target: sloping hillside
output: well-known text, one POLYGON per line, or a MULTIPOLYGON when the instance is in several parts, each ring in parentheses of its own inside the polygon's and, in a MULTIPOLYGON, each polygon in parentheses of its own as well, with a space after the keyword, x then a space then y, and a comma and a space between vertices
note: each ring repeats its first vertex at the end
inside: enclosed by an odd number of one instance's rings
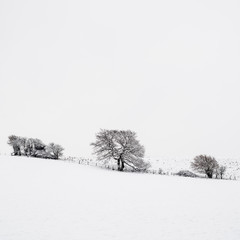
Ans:
POLYGON ((107 171, 102 169, 59 161, 27 158, 21 157, 6 157, 0 156, 0 240, 7 240, 54 240, 77 240, 81 239, 118 240, 174 239, 195 240, 211 239, 222 240, 240 240, 240 181, 235 181, 200 179, 143 174, 121 173, 114 171, 107 171))
MULTIPOLYGON (((158 159, 149 159, 152 165, 152 169, 157 170, 160 168, 165 172, 170 173, 168 174, 179 172, 177 171, 184 170, 188 170, 193 171, 190 167, 190 163, 194 160, 190 158, 160 158, 158 159)), ((238 159, 216 158, 219 164, 227 167, 226 172, 224 176, 225 178, 235 180, 240 180, 240 159, 238 159)))

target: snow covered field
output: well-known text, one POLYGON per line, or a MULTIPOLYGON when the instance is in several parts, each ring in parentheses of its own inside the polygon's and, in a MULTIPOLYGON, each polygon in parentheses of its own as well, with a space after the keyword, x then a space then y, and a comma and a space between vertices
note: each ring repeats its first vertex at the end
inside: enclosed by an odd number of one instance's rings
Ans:
MULTIPOLYGON (((146 158, 146 161, 150 162, 151 166, 150 171, 154 170, 157 174, 159 169, 162 169, 164 173, 168 175, 172 175, 180 171, 181 170, 186 170, 193 171, 190 166, 191 166, 191 162, 193 161, 193 158, 167 158, 161 157, 159 158, 146 158)), ((227 167, 226 173, 224 174, 224 178, 227 179, 236 180, 240 180, 240 159, 222 158, 216 158, 219 164, 227 167)), ((116 161, 110 161, 105 162, 103 161, 99 161, 95 159, 80 158, 76 157, 72 158, 73 157, 68 157, 64 159, 67 161, 84 164, 85 165, 97 166, 105 168, 107 167, 116 169, 117 168, 116 163, 116 161)))
MULTIPOLYGON (((164 172, 168 172, 169 174, 174 173, 176 173, 181 170, 188 170, 193 171, 190 166, 192 161, 193 161, 193 158, 160 158, 158 159, 148 159, 151 163, 152 167, 152 169, 158 170, 160 167, 164 172)), ((233 179, 240 180, 240 159, 233 159, 219 158, 217 157, 216 159, 220 165, 226 166, 227 168, 226 172, 224 176, 225 178, 229 179, 233 179)))
POLYGON ((235 181, 200 179, 145 174, 121 173, 114 171, 108 171, 103 169, 60 161, 27 158, 23 157, 12 157, 0 156, 0 240, 86 240, 90 239, 97 240, 133 240, 160 239, 207 240, 211 239, 218 240, 240 240, 240 181, 235 181))

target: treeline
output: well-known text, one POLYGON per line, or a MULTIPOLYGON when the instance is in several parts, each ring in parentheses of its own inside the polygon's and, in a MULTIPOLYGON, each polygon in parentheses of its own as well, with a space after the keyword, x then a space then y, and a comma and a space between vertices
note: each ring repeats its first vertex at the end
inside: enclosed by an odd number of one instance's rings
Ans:
POLYGON ((8 144, 13 147, 13 151, 12 155, 17 156, 24 156, 35 157, 53 159, 58 159, 63 155, 63 151, 64 149, 61 145, 53 143, 51 143, 47 145, 43 143, 40 139, 34 138, 29 138, 12 135, 8 137, 8 144))
MULTIPOLYGON (((137 136, 135 132, 128 130, 125 131, 121 130, 111 130, 101 129, 96 135, 96 141, 91 143, 91 145, 97 157, 97 160, 106 162, 112 160, 116 162, 118 171, 122 171, 129 168, 135 171, 139 171, 146 172, 151 166, 149 162, 146 162, 144 158, 145 150, 144 146, 137 140, 137 136)), ((13 151, 12 155, 21 156, 21 155, 41 158, 58 159, 63 155, 63 147, 58 144, 52 143, 45 145, 40 139, 34 138, 19 137, 19 136, 12 135, 8 137, 8 144, 13 147, 13 151)), ((203 155, 199 155, 194 158, 193 162, 191 162, 191 167, 193 171, 205 175, 209 178, 214 178, 212 177, 223 179, 226 172, 226 166, 220 165, 214 157, 203 155)), ((177 173, 178 176, 199 177, 188 170, 184 170, 177 173)), ((162 174, 163 170, 159 169, 159 174, 162 174)))

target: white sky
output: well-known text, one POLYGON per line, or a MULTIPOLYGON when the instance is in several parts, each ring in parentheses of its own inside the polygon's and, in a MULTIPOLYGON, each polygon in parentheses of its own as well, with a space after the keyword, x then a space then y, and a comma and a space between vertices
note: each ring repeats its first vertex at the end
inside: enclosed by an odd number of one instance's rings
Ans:
POLYGON ((150 157, 166 156, 175 157, 195 156, 197 154, 207 154, 224 157, 240 157, 240 0, 164 1, 143 1, 123 0, 119 1, 93 0, 84 1, 62 0, 20 1, 0 0, 0 153, 11 151, 7 143, 7 136, 11 134, 42 139, 46 143, 53 141, 62 145, 66 150, 66 155, 82 156, 89 157, 92 151, 89 143, 95 140, 95 134, 100 128, 115 129, 130 129, 136 131, 139 139, 146 148, 146 155, 150 157))

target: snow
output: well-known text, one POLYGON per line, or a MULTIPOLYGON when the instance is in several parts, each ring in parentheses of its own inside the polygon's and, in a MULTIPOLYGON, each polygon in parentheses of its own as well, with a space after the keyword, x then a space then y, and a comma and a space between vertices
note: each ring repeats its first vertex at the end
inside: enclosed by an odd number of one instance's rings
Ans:
MULTIPOLYGON (((178 157, 172 158, 167 158, 161 157, 157 159, 152 158, 147 160, 151 162, 152 168, 152 169, 157 171, 160 167, 166 174, 166 172, 170 174, 179 172, 181 170, 188 170, 193 171, 190 166, 191 166, 191 162, 193 161, 193 158, 176 158, 178 157)), ((239 179, 240 181, 240 159, 233 159, 221 158, 217 157, 216 159, 219 164, 227 167, 226 172, 224 175, 224 178, 231 179, 239 179)))
POLYGON ((198 179, 170 176, 118 172, 105 170, 95 167, 69 163, 69 162, 18 157, 0 156, 0 240, 77 240, 81 239, 118 240, 174 239, 195 240, 211 239, 218 240, 240 240, 240 181, 198 179))
MULTIPOLYGON (((191 162, 193 161, 193 158, 177 158, 179 157, 171 158, 162 157, 156 158, 149 158, 149 157, 144 160, 151 163, 151 167, 148 171, 158 173, 159 169, 162 169, 163 173, 169 175, 173 175, 177 173, 182 170, 186 170, 193 171, 190 166, 191 166, 191 162)), ((225 180, 226 179, 235 180, 240 180, 240 159, 222 158, 217 157, 216 160, 218 161, 219 165, 222 165, 227 167, 226 172, 224 175, 225 180)), ((116 169, 117 169, 116 162, 115 160, 111 161, 98 161, 96 158, 94 159, 74 157, 64 157, 65 161, 80 163, 86 165, 96 166, 96 165, 103 168, 116 169)), ((206 176, 203 174, 195 173, 203 177, 206 176)))

